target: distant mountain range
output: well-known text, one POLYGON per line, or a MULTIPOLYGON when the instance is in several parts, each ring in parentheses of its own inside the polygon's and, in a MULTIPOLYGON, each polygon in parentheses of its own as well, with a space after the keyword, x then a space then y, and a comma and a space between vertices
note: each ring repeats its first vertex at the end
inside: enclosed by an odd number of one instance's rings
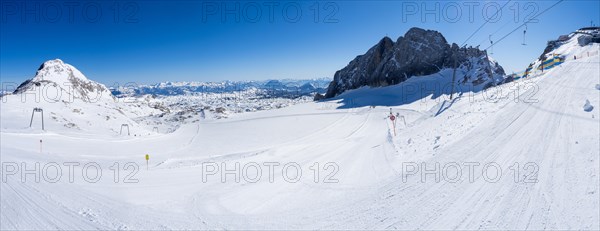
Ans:
POLYGON ((116 88, 110 88, 110 92, 117 97, 125 97, 149 95, 165 96, 186 95, 191 95, 207 93, 225 93, 238 92, 252 90, 256 90, 261 97, 276 97, 293 98, 301 96, 309 96, 318 93, 322 94, 326 92, 327 86, 332 80, 329 78, 318 78, 316 79, 305 79, 301 80, 293 79, 253 81, 233 81, 211 82, 164 82, 152 85, 129 85, 116 88))

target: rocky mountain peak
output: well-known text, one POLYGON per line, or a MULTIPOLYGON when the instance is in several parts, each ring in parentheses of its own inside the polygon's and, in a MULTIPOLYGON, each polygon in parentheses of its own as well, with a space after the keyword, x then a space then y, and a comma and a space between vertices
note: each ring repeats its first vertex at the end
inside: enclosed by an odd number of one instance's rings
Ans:
POLYGON ((96 101, 103 98, 108 99, 113 97, 108 88, 104 85, 88 79, 86 76, 73 66, 65 63, 59 59, 52 59, 41 64, 33 78, 25 81, 15 90, 13 94, 17 94, 29 91, 37 91, 43 94, 48 92, 57 93, 57 97, 70 103, 70 99, 76 98, 88 102, 96 101), (45 88, 55 88, 55 90, 43 89, 45 88))
MULTIPOLYGON (((345 67, 335 73, 334 80, 330 83, 325 98, 334 97, 347 90, 354 89, 364 86, 377 87, 398 84, 414 76, 430 75, 438 72, 444 68, 453 67, 455 57, 459 66, 468 67, 480 67, 488 61, 494 64, 486 65, 493 73, 504 75, 503 69, 496 63, 488 59, 482 60, 487 54, 477 48, 460 48, 455 44, 450 45, 440 32, 413 27, 394 42, 386 36, 364 54, 358 56, 345 67)), ((480 77, 475 84, 487 83, 494 80, 477 73, 472 73, 480 77)), ((486 73, 487 70, 480 70, 486 73)))
POLYGON ((409 39, 408 40, 410 41, 423 43, 424 44, 432 42, 438 44, 443 43, 447 43, 446 39, 444 37, 440 32, 433 30, 426 30, 421 28, 415 27, 413 27, 406 32, 404 36, 399 38, 409 39))

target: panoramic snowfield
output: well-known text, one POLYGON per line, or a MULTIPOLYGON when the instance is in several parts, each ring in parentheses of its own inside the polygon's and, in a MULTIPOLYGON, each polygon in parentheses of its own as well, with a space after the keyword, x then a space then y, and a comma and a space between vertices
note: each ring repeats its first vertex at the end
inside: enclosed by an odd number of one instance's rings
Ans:
MULTIPOLYGON (((5 96, 1 105, 1 154, 2 168, 0 229, 266 229, 452 229, 600 229, 600 139, 600 91, 596 86, 600 81, 599 55, 567 60, 561 65, 532 77, 474 93, 467 90, 450 101, 447 95, 414 100, 402 93, 409 86, 449 79, 453 71, 447 70, 435 75, 412 79, 399 85, 372 89, 364 88, 351 91, 329 101, 304 103, 280 109, 238 114, 220 120, 209 118, 182 125, 172 133, 158 133, 142 126, 131 126, 131 136, 119 133, 121 123, 137 124, 130 119, 137 109, 133 105, 122 113, 112 113, 117 105, 77 102, 73 104, 21 101, 19 96, 5 96), (28 126, 33 107, 43 107, 46 131, 42 131, 39 115, 35 115, 32 128, 28 126), (390 109, 405 119, 392 122, 388 117, 390 109), (593 108, 589 111, 583 110, 587 99, 593 108), (80 129, 63 126, 69 120, 80 129), (147 168, 145 157, 146 153, 150 156, 147 168)), ((586 51, 598 52, 599 44, 556 51, 569 57, 586 51)))

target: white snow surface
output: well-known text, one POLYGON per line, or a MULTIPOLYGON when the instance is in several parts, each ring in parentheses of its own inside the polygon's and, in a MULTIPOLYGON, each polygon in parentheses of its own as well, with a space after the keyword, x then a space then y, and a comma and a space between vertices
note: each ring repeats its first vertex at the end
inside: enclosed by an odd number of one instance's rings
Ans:
MULTIPOLYGON (((599 109, 587 113, 580 108, 586 99, 597 109, 600 105, 600 92, 593 87, 600 81, 599 55, 570 60, 534 78, 523 79, 476 93, 466 92, 450 101, 447 95, 432 95, 420 100, 403 99, 402 90, 410 84, 425 83, 442 77, 435 75, 418 78, 399 85, 373 89, 363 88, 347 92, 332 100, 321 102, 308 102, 274 110, 235 114, 223 120, 209 119, 180 124, 173 133, 156 133, 134 121, 135 115, 152 111, 141 104, 75 102, 71 103, 23 102, 18 95, 3 96, 0 110, 2 179, 0 186, 0 229, 52 230, 59 229, 349 229, 469 229, 499 230, 511 229, 600 229, 600 139, 599 109), (247 168, 238 183, 231 174, 222 182, 220 172, 203 180, 203 172, 209 163, 224 164, 228 170, 254 163, 262 166, 262 177, 255 183, 255 168, 247 168), (82 169, 86 163, 97 163, 103 170, 99 181, 91 184, 83 178, 82 169), (441 179, 437 182, 434 175, 410 174, 404 166, 426 166, 427 170, 435 169, 436 162, 440 164, 441 179), (283 165, 295 162, 303 171, 297 183, 284 180, 283 165), (40 163, 41 180, 37 183, 33 174, 25 175, 26 183, 22 182, 21 172, 9 174, 14 166, 34 169, 36 163, 40 163), (43 107, 46 131, 41 131, 37 113, 32 128, 28 126, 33 107, 43 107), (492 164, 500 167, 502 174, 492 182, 493 170, 483 173, 483 166, 492 164), (407 121, 396 120, 396 136, 388 116, 390 108, 407 121), (132 136, 120 135, 117 130, 122 123, 131 124, 132 136), (55 184, 49 181, 57 175, 50 162, 62 166, 62 176, 55 184), (69 169, 64 163, 79 162, 74 168, 73 182, 69 182, 69 169), (263 164, 277 162, 271 183, 268 168, 263 164), (456 172, 453 163, 462 166, 462 176, 453 181, 456 172), (465 163, 477 164, 471 180, 465 163), (120 173, 115 183, 114 165, 119 162, 120 173), (128 162, 136 163, 140 169, 124 168, 128 162), (65 126, 66 120, 76 124, 80 129, 65 126), (315 183, 315 163, 319 163, 319 174, 315 183), (125 178, 137 179, 137 183, 124 183, 125 178), (147 153, 150 157, 148 169, 144 157, 147 153)), ((598 51, 598 43, 586 48, 598 51)), ((293 168, 286 171, 294 178, 293 168)))

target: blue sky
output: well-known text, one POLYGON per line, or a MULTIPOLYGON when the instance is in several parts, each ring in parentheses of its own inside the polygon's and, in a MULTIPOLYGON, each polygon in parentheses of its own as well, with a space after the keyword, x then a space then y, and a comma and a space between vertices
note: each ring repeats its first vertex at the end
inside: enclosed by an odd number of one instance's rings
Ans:
MULTIPOLYGON (((304 78, 331 77, 357 55, 362 54, 386 35, 395 40, 413 26, 440 31, 448 41, 461 44, 488 19, 492 20, 467 42, 468 45, 488 47, 490 34, 493 41, 505 35, 536 13, 541 12, 557 1, 511 1, 495 16, 496 11, 507 1, 321 1, 269 2, 253 1, 134 1, 126 2, 104 1, 70 2, 52 1, 2 1, 0 11, 0 77, 3 82, 20 82, 33 76, 38 66, 45 60, 59 58, 77 67, 89 78, 106 84, 134 82, 147 83, 170 81, 256 80, 279 78, 304 78)), ((540 16, 536 23, 528 23, 525 41, 527 45, 523 47, 523 27, 493 47, 493 56, 508 71, 522 70, 543 51, 547 41, 582 27, 600 23, 600 1, 570 1, 566 0, 540 16)))

